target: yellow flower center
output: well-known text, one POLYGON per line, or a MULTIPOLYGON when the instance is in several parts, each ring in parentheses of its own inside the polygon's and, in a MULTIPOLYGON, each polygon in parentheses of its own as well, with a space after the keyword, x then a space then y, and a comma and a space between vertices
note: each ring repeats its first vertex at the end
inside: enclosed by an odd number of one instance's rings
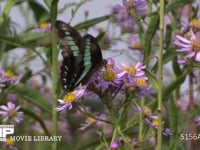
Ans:
POLYGON ((46 29, 48 27, 48 23, 43 22, 39 24, 39 28, 42 29, 46 29))
POLYGON ((114 80, 116 76, 116 72, 111 69, 108 69, 104 72, 103 72, 102 76, 105 81, 113 81, 114 80))
POLYGON ((69 104, 73 102, 73 100, 74 102, 76 98, 76 94, 73 92, 69 92, 71 93, 66 94, 63 99, 66 104, 69 104))
POLYGON ((135 9, 137 7, 133 4, 132 0, 128 0, 128 4, 129 3, 127 8, 126 8, 129 15, 132 16, 135 14, 135 9))
POLYGON ((200 38, 197 39, 192 41, 191 45, 193 50, 196 52, 199 52, 200 50, 200 38))
POLYGON ((128 66, 122 67, 122 70, 126 71, 130 76, 134 76, 136 74, 136 70, 134 65, 132 65, 128 66))
POLYGON ((133 92, 134 92, 136 88, 134 86, 130 86, 129 88, 128 86, 128 91, 133 92))
MULTIPOLYGON (((153 120, 152 123, 156 126, 158 127, 159 126, 159 122, 157 118, 153 120)), ((164 123, 164 121, 162 121, 161 124, 162 126, 164 123)))
POLYGON ((95 118, 89 117, 86 119, 86 123, 91 124, 92 124, 96 123, 96 120, 94 119, 95 118))
POLYGON ((14 117, 16 114, 17 113, 15 109, 9 109, 11 110, 7 110, 9 111, 7 112, 10 117, 14 117))
POLYGON ((196 27, 200 27, 200 20, 196 19, 194 19, 189 23, 193 26, 196 27))
POLYGON ((152 113, 151 109, 149 107, 145 106, 142 108, 145 115, 151 115, 152 113))
POLYGON ((138 79, 140 78, 136 79, 135 80, 135 81, 137 85, 137 86, 141 87, 142 86, 147 86, 147 81, 143 79, 138 79))
POLYGON ((15 142, 13 142, 15 141, 10 138, 6 138, 6 145, 12 146, 12 144, 13 146, 15 142))
POLYGON ((9 70, 5 72, 5 76, 10 78, 14 76, 14 74, 9 70))
POLYGON ((99 27, 98 30, 100 33, 104 33, 105 32, 105 28, 101 27, 99 27))
POLYGON ((141 43, 138 41, 137 40, 134 44, 134 48, 139 49, 141 48, 141 43))
POLYGON ((152 123, 156 126, 158 126, 159 122, 158 123, 158 119, 154 119, 152 123))

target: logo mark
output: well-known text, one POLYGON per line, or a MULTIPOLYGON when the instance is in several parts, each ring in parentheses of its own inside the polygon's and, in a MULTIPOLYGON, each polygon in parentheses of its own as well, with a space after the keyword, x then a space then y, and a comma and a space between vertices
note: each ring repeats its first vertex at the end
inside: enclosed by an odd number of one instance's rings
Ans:
POLYGON ((6 136, 14 133, 14 125, 0 125, 0 141, 6 141, 6 136))

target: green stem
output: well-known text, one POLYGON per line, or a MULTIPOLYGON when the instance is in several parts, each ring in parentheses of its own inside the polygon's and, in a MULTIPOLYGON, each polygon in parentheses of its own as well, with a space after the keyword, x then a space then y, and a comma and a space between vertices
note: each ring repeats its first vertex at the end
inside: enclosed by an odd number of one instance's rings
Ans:
POLYGON ((118 135, 118 126, 115 126, 112 136, 112 138, 110 143, 111 143, 115 140, 118 135))
POLYGON ((152 0, 148 0, 148 14, 151 14, 152 12, 152 0))
MULTIPOLYGON (((141 142, 143 141, 143 130, 144 126, 143 119, 143 114, 141 111, 139 114, 139 130, 138 141, 141 142)), ((145 103, 144 99, 143 97, 140 101, 140 107, 142 108, 143 107, 145 103)))
POLYGON ((160 31, 159 50, 158 65, 158 95, 157 100, 158 98, 158 124, 157 141, 157 145, 156 150, 161 150, 162 142, 162 102, 163 86, 163 46, 164 30, 164 0, 160 0, 160 23, 159 27, 160 31))
MULTIPOLYGON (((58 60, 57 62, 58 57, 57 42, 57 41, 55 25, 55 21, 57 16, 57 10, 58 0, 53 0, 51 4, 51 18, 52 32, 51 36, 52 48, 52 74, 53 98, 52 116, 52 135, 56 136, 57 134, 57 128, 58 116, 57 112, 55 108, 57 107, 57 96, 58 98, 57 91, 57 78, 58 80, 57 73, 58 60)), ((52 150, 57 150, 57 143, 56 141, 52 143, 52 150)))
MULTIPOLYGON (((143 114, 141 111, 139 114, 139 130, 138 141, 141 142, 143 141, 143 133, 144 125, 143 118, 143 114)), ((151 14, 152 12, 152 1, 150 0, 148 0, 148 14, 151 14)), ((142 108, 145 104, 145 100, 143 97, 140 101, 140 107, 142 108)), ((149 58, 144 56, 144 62, 147 67, 148 65, 148 59, 146 58, 149 58)), ((144 38, 143 40, 143 46, 145 43, 144 38)))

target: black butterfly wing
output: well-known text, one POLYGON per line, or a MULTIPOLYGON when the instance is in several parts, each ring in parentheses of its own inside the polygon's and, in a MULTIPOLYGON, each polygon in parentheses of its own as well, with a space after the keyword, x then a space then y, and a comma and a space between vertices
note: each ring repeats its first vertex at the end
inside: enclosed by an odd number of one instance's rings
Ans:
POLYGON ((60 72, 61 80, 62 85, 64 90, 70 91, 74 89, 76 85, 76 82, 79 78, 84 68, 83 63, 83 57, 85 42, 77 31, 68 24, 65 23, 61 21, 56 21, 56 24, 57 34, 60 40, 60 44, 59 45, 62 50, 63 61, 62 64, 60 72))
POLYGON ((85 49, 83 58, 84 62, 84 67, 82 75, 81 83, 84 84, 86 84, 92 75, 98 70, 105 64, 105 60, 103 60, 100 46, 99 45, 97 40, 91 35, 88 34, 83 37, 83 38, 85 41, 85 49))

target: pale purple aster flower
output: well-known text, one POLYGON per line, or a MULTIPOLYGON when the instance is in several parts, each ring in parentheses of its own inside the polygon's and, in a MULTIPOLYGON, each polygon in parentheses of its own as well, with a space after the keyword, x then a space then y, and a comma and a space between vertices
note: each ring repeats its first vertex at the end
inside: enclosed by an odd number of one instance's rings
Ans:
POLYGON ((16 142, 12 140, 12 139, 8 137, 7 139, 6 137, 6 141, 3 141, 3 145, 2 146, 7 149, 12 150, 18 150, 18 148, 14 146, 15 143, 16 142))
POLYGON ((13 75, 13 73, 9 71, 0 70, 0 89, 5 87, 9 85, 14 85, 18 84, 21 78, 21 76, 17 76, 13 75))
POLYGON ((125 66, 124 64, 121 68, 121 70, 126 72, 126 76, 123 78, 125 78, 124 83, 126 87, 125 90, 128 89, 130 91, 136 92, 136 96, 138 97, 142 97, 147 96, 155 92, 152 87, 152 86, 148 80, 148 78, 145 74, 144 70, 146 67, 140 62, 139 62, 135 65, 131 65, 125 66))
POLYGON ((6 105, 4 105, 0 106, 0 115, 4 116, 3 117, 3 122, 9 121, 12 122, 20 123, 23 119, 23 112, 21 112, 19 111, 20 107, 21 106, 17 106, 16 108, 15 104, 14 104, 10 102, 8 102, 6 107, 6 105))
POLYGON ((115 63, 114 59, 110 58, 107 59, 106 67, 108 67, 113 68, 115 64, 115 63))
POLYGON ((86 88, 86 86, 83 86, 79 88, 74 91, 70 92, 65 95, 63 99, 58 99, 58 101, 60 105, 61 106, 59 106, 55 109, 60 112, 61 111, 65 110, 66 109, 70 109, 68 110, 72 109, 73 105, 73 103, 78 102, 79 99, 80 101, 80 98, 84 96, 86 88))
POLYGON ((123 65, 119 68, 121 71, 126 73, 126 76, 124 77, 125 79, 124 81, 126 86, 129 87, 135 87, 137 86, 136 79, 139 78, 146 80, 148 79, 145 75, 144 69, 147 68, 141 63, 139 62, 135 65, 127 65, 121 64, 123 65))
POLYGON ((37 30, 40 32, 50 32, 51 30, 51 23, 47 23, 43 22, 39 24, 37 30))
POLYGON ((91 117, 87 117, 84 124, 81 124, 81 128, 80 126, 79 130, 84 130, 93 125, 97 125, 95 126, 100 127, 103 125, 103 121, 100 120, 105 120, 106 116, 105 114, 102 114, 98 116, 98 119, 93 118, 91 117))
POLYGON ((104 91, 110 88, 111 87, 118 87, 122 85, 123 81, 123 77, 125 73, 123 72, 117 73, 116 70, 112 69, 106 69, 105 71, 99 72, 99 80, 100 78, 99 82, 100 81, 98 85, 97 84, 97 88, 101 88, 102 90, 103 91, 104 91))
POLYGON ((146 67, 147 66, 143 65, 143 63, 139 62, 135 65, 127 65, 129 66, 122 64, 121 70, 126 72, 129 78, 136 77, 140 77, 145 76, 145 74, 144 70, 146 67))
POLYGON ((133 106, 133 108, 137 111, 141 112, 142 114, 150 119, 156 119, 157 117, 158 116, 152 115, 152 111, 149 107, 145 106, 142 107, 142 108, 135 102, 133 106))
POLYGON ((182 58, 180 58, 177 60, 180 65, 185 65, 187 62, 187 57, 186 59, 182 58))
POLYGON ((112 89, 112 88, 116 89, 118 87, 122 86, 123 82, 123 76, 125 75, 125 71, 121 72, 119 69, 114 66, 114 60, 109 58, 106 65, 106 69, 102 71, 100 71, 91 78, 90 83, 93 83, 97 89, 99 89, 103 92, 107 90, 108 89, 112 89))
POLYGON ((119 24, 122 28, 123 29, 132 29, 134 27, 134 23, 133 16, 139 16, 139 17, 143 16, 147 14, 147 2, 144 0, 123 0, 123 6, 119 5, 117 5, 113 8, 113 12, 117 14, 117 20, 119 24))
POLYGON ((117 150, 118 149, 120 144, 119 145, 119 141, 115 140, 111 142, 110 146, 110 150, 117 150))
MULTIPOLYGON (((148 125, 154 128, 154 129, 158 129, 158 125, 156 124, 158 124, 157 120, 157 116, 153 115, 152 116, 152 112, 150 108, 145 106, 142 108, 136 103, 134 103, 133 108, 137 111, 141 112, 145 117, 144 122, 148 125), (154 121, 149 121, 152 120, 154 121)), ((167 136, 172 135, 172 131, 168 128, 163 128, 163 135, 167 136)))
MULTIPOLYGON (((152 127, 157 130, 158 129, 157 120, 156 118, 154 121, 151 121, 147 118, 145 118, 144 121, 146 124, 152 127)), ((167 128, 163 128, 163 132, 162 130, 163 135, 167 136, 171 136, 172 134, 172 133, 171 129, 167 128)))
POLYGON ((182 31, 181 32, 181 33, 185 33, 186 32, 190 29, 192 29, 193 32, 197 32, 200 31, 200 20, 196 18, 194 19, 193 19, 189 22, 185 23, 181 23, 181 24, 183 27, 182 31))
POLYGON ((137 49, 141 49, 141 43, 139 39, 139 38, 136 37, 131 35, 131 36, 128 37, 128 44, 130 48, 137 49))
POLYGON ((173 133, 171 129, 169 128, 163 128, 163 132, 162 130, 163 135, 167 136, 171 136, 173 133))
POLYGON ((84 124, 79 124, 82 126, 77 130, 84 130, 93 125, 94 124, 96 124, 97 120, 93 118, 90 117, 86 118, 86 119, 84 124))
POLYGON ((123 0, 123 6, 119 5, 116 5, 113 9, 113 11, 118 13, 118 16, 119 18, 128 19, 128 18, 134 16, 132 15, 139 16, 143 16, 147 14, 147 4, 146 0, 123 0))
POLYGON ((156 89, 155 91, 152 86, 148 80, 144 80, 144 82, 143 80, 141 85, 141 83, 137 84, 137 88, 139 89, 138 93, 135 95, 138 97, 144 97, 148 96, 152 94, 155 94, 156 93, 156 89))
POLYGON ((193 18, 190 22, 190 29, 191 27, 194 32, 199 31, 200 31, 200 20, 196 18, 194 20, 193 18))
POLYGON ((187 58, 192 59, 193 59, 198 62, 200 62, 200 37, 195 35, 192 31, 191 33, 191 35, 190 39, 188 39, 182 36, 178 35, 176 35, 175 40, 174 38, 173 43, 179 48, 175 51, 179 52, 183 52, 187 58))

